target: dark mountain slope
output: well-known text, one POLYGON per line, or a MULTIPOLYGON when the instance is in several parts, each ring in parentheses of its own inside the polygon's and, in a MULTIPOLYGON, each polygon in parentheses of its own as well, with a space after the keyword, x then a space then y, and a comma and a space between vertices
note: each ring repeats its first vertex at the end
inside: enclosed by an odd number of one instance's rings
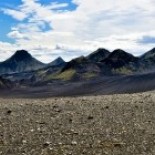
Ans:
POLYGON ((109 56, 110 54, 111 53, 107 50, 102 48, 99 48, 99 49, 95 51, 86 57, 87 59, 92 61, 95 62, 99 62, 103 60, 109 56))
POLYGON ((107 58, 101 61, 102 62, 103 62, 107 65, 113 68, 118 68, 122 67, 131 63, 134 63, 138 61, 138 58, 137 58, 130 54, 122 50, 118 49, 119 50, 114 50, 107 58))
POLYGON ((11 57, 5 61, 0 63, 0 74, 10 73, 19 72, 34 70, 36 70, 45 66, 46 65, 42 63, 31 56, 27 51, 23 50, 20 50, 18 51, 11 57))
POLYGON ((139 62, 139 58, 137 58, 130 54, 124 51, 119 49, 114 51, 111 53, 108 51, 104 49, 99 49, 88 56, 86 57, 82 56, 72 60, 69 62, 67 62, 60 72, 57 73, 57 76, 55 76, 56 79, 60 79, 73 80, 87 79, 94 78, 94 77, 102 75, 102 76, 106 75, 119 74, 130 74, 136 72, 139 62))
POLYGON ((139 58, 133 56, 133 55, 126 52, 120 49, 116 49, 118 50, 115 50, 105 59, 101 61, 105 66, 111 70, 111 72, 116 73, 126 74, 130 74, 137 71, 137 70, 139 66, 139 58))
POLYGON ((66 64, 63 69, 62 69, 60 74, 70 71, 71 71, 75 74, 70 75, 73 77, 71 78, 69 79, 84 79, 82 78, 87 79, 92 78, 102 73, 102 67, 103 67, 101 63, 92 62, 92 61, 88 59, 83 56, 80 57, 75 59, 74 59, 67 63, 66 64))

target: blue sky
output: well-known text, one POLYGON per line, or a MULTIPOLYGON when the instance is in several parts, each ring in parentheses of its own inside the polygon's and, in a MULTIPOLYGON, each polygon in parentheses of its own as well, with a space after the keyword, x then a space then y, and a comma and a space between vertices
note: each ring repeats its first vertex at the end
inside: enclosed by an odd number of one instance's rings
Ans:
POLYGON ((0 61, 4 60, 13 54, 16 50, 21 49, 27 50, 38 59, 44 62, 49 62, 61 55, 66 61, 82 55, 86 55, 100 47, 106 48, 111 51, 117 48, 121 48, 135 55, 139 55, 152 48, 155 47, 155 31, 154 27, 155 23, 155 1, 153 0, 101 0, 29 0, 7 0, 3 1, 0 1, 0 24, 2 25, 0 31, 0 61))

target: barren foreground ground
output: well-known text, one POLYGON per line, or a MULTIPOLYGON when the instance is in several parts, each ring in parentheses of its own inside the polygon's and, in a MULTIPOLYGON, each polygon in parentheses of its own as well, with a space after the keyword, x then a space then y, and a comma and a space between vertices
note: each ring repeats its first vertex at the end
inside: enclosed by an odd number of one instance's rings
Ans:
POLYGON ((155 155, 155 97, 154 93, 144 93, 142 94, 124 95, 102 96, 98 96, 71 98, 60 98, 38 99, 0 99, 0 155, 83 155, 155 155))

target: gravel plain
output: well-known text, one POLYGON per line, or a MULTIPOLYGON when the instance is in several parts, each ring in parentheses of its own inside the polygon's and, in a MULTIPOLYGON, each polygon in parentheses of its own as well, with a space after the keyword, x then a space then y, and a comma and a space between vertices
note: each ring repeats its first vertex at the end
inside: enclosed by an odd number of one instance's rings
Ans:
POLYGON ((12 98, 8 99, 2 98, 0 100, 0 155, 155 155, 155 96, 154 92, 150 92, 146 93, 115 95, 96 96, 56 98, 26 99, 16 99, 12 98))

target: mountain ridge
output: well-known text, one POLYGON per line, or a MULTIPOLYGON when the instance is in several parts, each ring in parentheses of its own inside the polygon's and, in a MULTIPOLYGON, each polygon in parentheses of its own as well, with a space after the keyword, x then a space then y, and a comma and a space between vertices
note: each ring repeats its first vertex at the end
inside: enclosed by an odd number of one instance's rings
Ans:
MULTIPOLYGON (((15 68, 11 69, 6 72, 11 74, 14 72, 19 74, 14 74, 15 79, 27 79, 28 76, 30 80, 30 81, 34 81, 35 78, 37 82, 38 81, 42 81, 65 80, 63 79, 71 80, 75 80, 88 79, 93 78, 98 76, 119 75, 124 75, 135 74, 139 72, 143 72, 153 68, 155 65, 155 61, 153 61, 155 58, 155 53, 154 49, 151 50, 147 52, 141 56, 137 57, 121 49, 117 49, 112 52, 110 52, 104 48, 100 48, 86 56, 81 56, 71 60, 72 61, 66 62, 60 57, 59 57, 48 64, 44 64, 40 62, 41 64, 38 68, 34 68, 34 66, 33 62, 37 62, 39 61, 34 58, 33 58, 31 54, 24 50, 20 50, 16 52, 13 56, 5 61, 4 62, 9 62, 8 64, 6 63, 6 68, 8 67, 7 64, 12 65, 11 67, 13 67, 15 63, 15 68), (28 68, 22 68, 23 64, 30 66, 30 64, 31 64, 32 68, 26 69, 28 68), (19 69, 18 66, 16 71, 16 65, 21 67, 22 69, 19 69), (32 60, 32 63, 31 63, 29 63, 29 60, 32 60), (26 71, 29 73, 22 73, 23 71, 24 72, 26 71), (21 73, 22 76, 19 78, 21 73)), ((0 73, 2 72, 1 67, 2 64, 0 62, 0 73)), ((11 76, 6 75, 5 77, 9 77, 11 80, 11 76)))

